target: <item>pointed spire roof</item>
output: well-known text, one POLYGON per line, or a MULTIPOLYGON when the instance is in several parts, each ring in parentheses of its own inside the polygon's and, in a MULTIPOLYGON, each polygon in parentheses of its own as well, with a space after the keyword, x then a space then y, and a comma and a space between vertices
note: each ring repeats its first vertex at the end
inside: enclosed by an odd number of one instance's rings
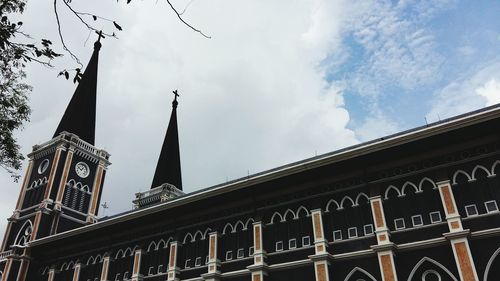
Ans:
POLYGON ((93 145, 95 141, 96 106, 96 91, 97 85, 98 63, 99 51, 101 47, 100 39, 102 35, 100 32, 99 38, 94 45, 94 50, 91 58, 68 105, 60 122, 55 132, 54 137, 58 136, 61 132, 65 131, 76 135, 81 139, 93 145))
POLYGON ((181 168, 180 161, 180 156, 176 110, 178 105, 177 98, 178 97, 177 90, 173 91, 175 96, 172 105, 172 110, 170 119, 160 155, 158 161, 151 188, 157 187, 165 183, 171 184, 180 190, 182 190, 181 168))

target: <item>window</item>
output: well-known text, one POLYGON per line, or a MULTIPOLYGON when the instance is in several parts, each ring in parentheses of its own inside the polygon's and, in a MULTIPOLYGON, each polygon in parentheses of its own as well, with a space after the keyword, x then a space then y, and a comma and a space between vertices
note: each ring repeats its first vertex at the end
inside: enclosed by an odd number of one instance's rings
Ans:
POLYGON ((342 240, 342 234, 341 230, 335 230, 333 233, 333 241, 342 240))
POLYGON ((159 274, 163 273, 163 265, 160 265, 159 264, 157 273, 159 274))
POLYGON ((367 224, 369 225, 365 225, 364 228, 364 234, 367 235, 373 234, 374 230, 373 229, 373 225, 371 224, 367 224))
POLYGON ((201 257, 197 257, 195 260, 195 267, 201 266, 201 257))
POLYGON ((496 201, 492 200, 493 201, 489 201, 485 202, 486 211, 489 213, 498 211, 499 210, 497 205, 496 201))
POLYGON ((405 229, 405 223, 403 218, 398 218, 394 220, 395 229, 397 230, 401 229, 405 229))
POLYGON ((244 250, 245 249, 241 248, 239 250, 238 248, 237 254, 237 258, 243 258, 245 253, 244 254, 244 250))
POLYGON ((430 217, 431 223, 436 223, 441 222, 441 215, 439 211, 435 211, 430 213, 430 217))
POLYGON ((153 275, 154 274, 153 269, 154 271, 154 267, 149 267, 148 274, 149 275, 153 275))
POLYGON ((252 246, 253 247, 249 247, 249 256, 252 256, 254 253, 254 247, 252 246))
POLYGON ((357 233, 357 229, 356 227, 352 227, 348 229, 348 237, 350 238, 354 238, 358 237, 357 233))
POLYGON ((421 215, 416 215, 412 216, 412 222, 413 226, 422 226, 423 224, 423 220, 421 215))
POLYGON ((276 251, 282 251, 283 249, 283 243, 282 241, 278 241, 277 243, 276 241, 276 251))
POLYGON ((226 260, 232 260, 233 258, 232 251, 227 251, 226 254, 226 260))
POLYGON ((118 273, 117 275, 116 273, 115 281, 121 280, 120 279, 120 273, 118 273))
POLYGON ((303 237, 302 238, 302 246, 309 246, 310 244, 310 238, 309 236, 305 236, 303 237))
POLYGON ((123 276, 123 278, 124 280, 129 279, 129 273, 130 272, 126 271, 123 276))
POLYGON ((206 256, 205 263, 206 264, 208 264, 209 260, 209 256, 206 256))
POLYGON ((292 249, 297 248, 297 243, 295 237, 294 239, 290 239, 289 242, 289 249, 292 249))
POLYGON ((190 262, 191 260, 190 259, 186 259, 185 264, 185 268, 190 268, 190 262))
POLYGON ((473 216, 478 215, 478 213, 476 205, 472 204, 474 205, 469 205, 465 206, 466 215, 469 217, 469 216, 473 216))

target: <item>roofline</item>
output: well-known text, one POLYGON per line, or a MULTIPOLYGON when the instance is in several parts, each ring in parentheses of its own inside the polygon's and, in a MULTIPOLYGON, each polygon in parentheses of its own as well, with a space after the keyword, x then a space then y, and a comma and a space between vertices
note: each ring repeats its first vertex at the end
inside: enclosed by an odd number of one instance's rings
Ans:
POLYGON ((337 162, 378 151, 445 132, 491 120, 500 117, 500 104, 495 105, 443 120, 363 143, 347 147, 342 149, 275 168, 242 178, 189 193, 185 195, 157 205, 119 214, 106 220, 64 232, 51 236, 46 237, 29 242, 29 246, 37 246, 76 235, 82 233, 130 220, 193 202, 225 193, 241 189, 260 183, 337 162))

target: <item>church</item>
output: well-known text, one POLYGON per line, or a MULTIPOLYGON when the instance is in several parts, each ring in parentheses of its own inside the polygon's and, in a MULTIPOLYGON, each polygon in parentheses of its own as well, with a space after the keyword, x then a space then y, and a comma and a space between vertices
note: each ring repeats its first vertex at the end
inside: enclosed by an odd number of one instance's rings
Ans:
POLYGON ((95 138, 98 61, 101 43, 96 41, 92 56, 52 139, 33 147, 15 210, 10 217, 0 251, 0 281, 306 281, 500 281, 500 148, 500 106, 490 107, 300 161, 190 193, 183 193, 177 123, 178 94, 175 90, 170 119, 150 190, 135 195, 134 210, 99 219, 100 198, 104 188, 120 188, 103 184, 110 164, 110 154, 93 143, 95 138))

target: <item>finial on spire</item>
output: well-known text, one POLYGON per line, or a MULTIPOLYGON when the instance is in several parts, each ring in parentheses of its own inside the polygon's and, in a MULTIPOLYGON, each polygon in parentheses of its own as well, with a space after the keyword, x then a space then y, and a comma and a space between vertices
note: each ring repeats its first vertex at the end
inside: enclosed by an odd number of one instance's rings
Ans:
POLYGON ((105 35, 104 37, 103 33, 101 29, 99 32, 96 31, 97 35, 98 34, 98 38, 96 42, 94 44, 94 48, 98 50, 99 50, 102 45, 100 42, 101 38, 105 38, 105 35))
POLYGON ((173 107, 177 107, 178 103, 177 101, 177 97, 181 96, 179 95, 177 90, 175 90, 173 91, 174 97, 174 101, 172 102, 173 106, 173 107))

